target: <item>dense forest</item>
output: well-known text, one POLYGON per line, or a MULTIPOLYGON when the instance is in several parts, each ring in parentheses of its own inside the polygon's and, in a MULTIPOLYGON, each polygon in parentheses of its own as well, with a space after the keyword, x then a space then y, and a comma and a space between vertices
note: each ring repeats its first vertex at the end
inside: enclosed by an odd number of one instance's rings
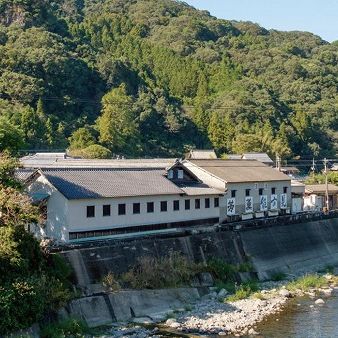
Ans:
POLYGON ((7 149, 13 153, 23 149, 69 149, 75 154, 106 157, 115 154, 127 156, 175 156, 192 147, 204 148, 213 147, 221 154, 249 151, 262 151, 287 157, 335 156, 338 136, 338 42, 329 43, 310 33, 267 30, 252 22, 238 22, 217 19, 205 11, 199 11, 182 2, 167 0, 0 0, 0 151, 7 149))

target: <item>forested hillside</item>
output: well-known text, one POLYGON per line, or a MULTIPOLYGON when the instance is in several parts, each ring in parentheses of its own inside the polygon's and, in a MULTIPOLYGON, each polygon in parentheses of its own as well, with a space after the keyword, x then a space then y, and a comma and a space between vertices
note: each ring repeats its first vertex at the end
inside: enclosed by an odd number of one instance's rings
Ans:
POLYGON ((63 149, 68 147, 75 152, 99 151, 104 156, 110 153, 96 144, 106 147, 114 154, 129 156, 176 156, 190 147, 213 147, 220 153, 237 153, 245 151, 265 151, 285 157, 302 156, 334 156, 338 127, 338 43, 329 44, 311 33, 269 31, 253 23, 219 20, 182 2, 166 0, 0 0, 0 150, 8 149, 14 152, 20 149, 63 149))

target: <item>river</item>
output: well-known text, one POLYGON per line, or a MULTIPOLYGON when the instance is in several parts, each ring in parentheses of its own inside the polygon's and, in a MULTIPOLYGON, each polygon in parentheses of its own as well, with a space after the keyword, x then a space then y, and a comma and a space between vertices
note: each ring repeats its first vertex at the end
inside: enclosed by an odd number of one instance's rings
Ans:
POLYGON ((323 300, 326 302, 323 306, 314 305, 314 299, 305 298, 295 299, 291 301, 283 312, 278 315, 270 317, 267 322, 264 322, 258 326, 258 331, 262 334, 257 337, 272 338, 295 338, 329 338, 338 337, 338 296, 334 296, 323 300))

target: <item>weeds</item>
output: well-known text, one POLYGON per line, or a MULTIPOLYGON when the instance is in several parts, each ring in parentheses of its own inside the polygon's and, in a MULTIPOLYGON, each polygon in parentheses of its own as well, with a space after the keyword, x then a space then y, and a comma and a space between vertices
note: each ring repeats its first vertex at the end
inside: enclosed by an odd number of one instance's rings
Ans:
POLYGON ((276 272, 278 273, 274 273, 271 277, 271 280, 274 281, 281 281, 286 279, 286 274, 282 272, 276 272))
POLYGON ((303 292, 308 290, 312 288, 319 288, 327 285, 328 284, 327 280, 323 277, 315 274, 309 274, 287 284, 286 287, 289 291, 294 291, 298 289, 302 290, 303 292))
POLYGON ((258 286, 256 281, 250 281, 240 285, 236 290, 234 294, 226 298, 226 301, 230 302, 234 302, 240 300, 248 298, 251 294, 255 293, 258 289, 258 286))
POLYGON ((73 337, 80 338, 85 337, 85 335, 89 333, 89 329, 87 325, 82 321, 75 319, 68 319, 57 323, 53 323, 46 326, 42 329, 41 336, 43 338, 68 338, 73 337))
POLYGON ((121 287, 115 276, 112 272, 110 272, 103 278, 102 282, 103 286, 107 288, 111 291, 117 291, 121 289, 121 287))

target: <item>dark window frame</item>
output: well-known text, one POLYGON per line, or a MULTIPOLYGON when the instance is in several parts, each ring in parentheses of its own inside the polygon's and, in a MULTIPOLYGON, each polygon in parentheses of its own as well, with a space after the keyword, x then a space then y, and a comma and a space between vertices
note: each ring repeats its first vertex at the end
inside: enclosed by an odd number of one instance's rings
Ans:
POLYGON ((264 193, 264 188, 259 188, 259 196, 262 196, 264 193))
POLYGON ((133 202, 133 212, 134 216, 136 214, 140 214, 141 212, 141 204, 139 202, 135 202, 134 204, 133 202))
POLYGON ((180 209, 180 201, 178 200, 174 200, 173 203, 173 211, 179 211, 180 209))
POLYGON ((95 206, 93 205, 89 205, 91 206, 87 206, 86 209, 86 217, 89 218, 94 218, 95 216, 95 206))
POLYGON ((201 200, 199 199, 195 199, 195 209, 201 209, 201 200))
POLYGON ((231 198, 236 198, 236 194, 237 190, 231 190, 231 198))
POLYGON ((288 193, 288 187, 283 187, 283 193, 286 194, 288 193))
POLYGON ((246 189, 245 191, 245 195, 246 197, 250 197, 251 189, 246 189))
POLYGON ((103 205, 102 208, 102 216, 105 217, 111 216, 111 205, 109 204, 105 205, 103 205))
POLYGON ((205 208, 208 209, 210 208, 210 198, 205 198, 205 208))
POLYGON ((118 205, 118 214, 119 216, 126 215, 126 205, 125 203, 121 203, 119 204, 118 205))
POLYGON ((190 199, 186 199, 185 202, 185 210, 190 210, 191 208, 191 200, 190 199))
POLYGON ((147 213, 154 213, 154 202, 147 202, 147 213))
POLYGON ((160 211, 163 212, 167 212, 168 210, 168 208, 167 201, 161 201, 160 204, 160 211))
POLYGON ((214 200, 214 208, 218 208, 219 206, 219 197, 215 197, 214 200))
POLYGON ((271 194, 274 195, 276 194, 276 189, 277 188, 273 187, 271 189, 271 194))

